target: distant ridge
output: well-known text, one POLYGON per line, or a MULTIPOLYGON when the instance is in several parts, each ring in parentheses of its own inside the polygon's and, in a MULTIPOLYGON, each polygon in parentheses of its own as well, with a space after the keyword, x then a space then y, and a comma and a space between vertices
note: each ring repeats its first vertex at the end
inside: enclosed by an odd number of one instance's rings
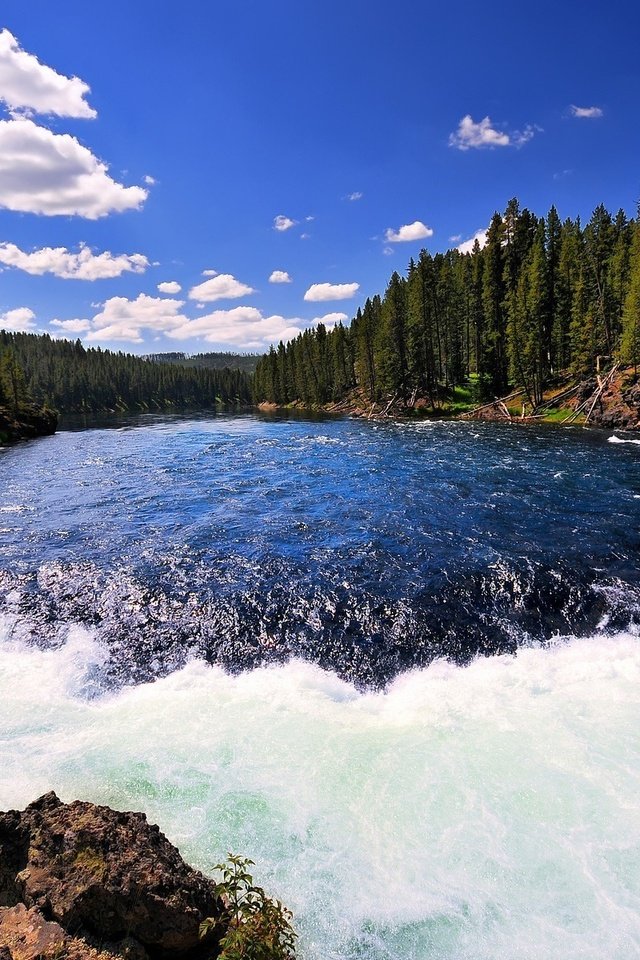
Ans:
POLYGON ((183 352, 166 352, 145 355, 143 359, 157 363, 176 364, 190 368, 220 370, 225 369, 238 370, 248 373, 254 373, 262 354, 246 353, 242 354, 230 352, 212 352, 189 355, 183 352))

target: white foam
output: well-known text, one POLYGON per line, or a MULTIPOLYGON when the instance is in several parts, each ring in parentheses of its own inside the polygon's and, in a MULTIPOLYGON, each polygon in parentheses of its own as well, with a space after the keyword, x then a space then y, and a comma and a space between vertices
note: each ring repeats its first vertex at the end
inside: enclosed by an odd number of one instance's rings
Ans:
POLYGON ((192 862, 206 871, 230 849, 256 859, 258 879, 295 910, 303 960, 432 958, 628 960, 640 945, 640 829, 636 803, 640 792, 639 686, 640 642, 632 633, 565 642, 508 656, 479 659, 464 670, 442 661, 400 677, 385 693, 363 693, 319 668, 299 661, 234 677, 196 661, 164 679, 91 700, 83 693, 102 655, 88 631, 74 630, 61 650, 42 652, 7 638, 0 645, 0 807, 21 806, 52 787, 66 800, 78 796, 124 808, 146 810, 192 862))
POLYGON ((608 442, 618 444, 631 444, 640 445, 640 439, 621 438, 616 435, 612 435, 612 436, 608 438, 608 442))

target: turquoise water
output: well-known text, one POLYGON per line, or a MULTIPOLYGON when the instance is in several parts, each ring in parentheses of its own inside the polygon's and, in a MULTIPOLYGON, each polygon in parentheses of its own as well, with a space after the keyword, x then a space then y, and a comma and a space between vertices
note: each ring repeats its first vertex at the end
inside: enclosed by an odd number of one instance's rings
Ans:
POLYGON ((147 813, 195 866, 207 871, 230 850, 254 858, 258 880, 294 910, 302 960, 499 960, 627 960, 640 952, 640 648, 637 617, 638 446, 597 434, 502 430, 451 424, 379 428, 347 421, 276 421, 241 418, 194 421, 165 419, 119 430, 69 433, 0 454, 2 565, 0 616, 0 809, 23 806, 46 790, 147 813), (452 644, 436 630, 458 621, 466 644, 452 644), (231 671, 233 650, 246 670, 231 671))

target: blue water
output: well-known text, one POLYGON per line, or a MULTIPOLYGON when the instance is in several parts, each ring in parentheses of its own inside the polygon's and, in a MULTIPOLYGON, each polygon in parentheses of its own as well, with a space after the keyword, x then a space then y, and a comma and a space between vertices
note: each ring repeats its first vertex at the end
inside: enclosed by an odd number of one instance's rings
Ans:
POLYGON ((256 880, 294 910, 301 960, 624 960, 640 955, 640 643, 638 627, 640 448, 637 436, 538 427, 459 423, 394 424, 238 416, 213 418, 143 417, 102 429, 70 431, 0 452, 0 809, 21 808, 45 791, 148 813, 193 865, 209 873, 229 850, 254 858, 256 880))
POLYGON ((610 435, 582 430, 462 423, 381 424, 341 419, 305 420, 244 415, 188 419, 150 416, 124 421, 118 428, 71 431, 4 451, 0 458, 0 609, 29 621, 23 625, 40 644, 60 642, 66 623, 90 623, 110 652, 102 675, 108 683, 131 682, 170 671, 194 654, 233 671, 295 656, 311 660, 360 685, 382 686, 402 671, 442 655, 464 663, 479 652, 506 652, 528 642, 627 626, 637 609, 640 559, 640 447, 633 443, 609 443, 610 435))

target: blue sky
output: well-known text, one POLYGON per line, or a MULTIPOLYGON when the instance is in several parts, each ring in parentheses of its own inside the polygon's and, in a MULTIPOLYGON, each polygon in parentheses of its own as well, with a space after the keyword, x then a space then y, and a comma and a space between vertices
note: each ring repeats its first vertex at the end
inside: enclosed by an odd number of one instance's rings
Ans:
POLYGON ((464 242, 486 227, 494 210, 502 210, 511 196, 541 215, 555 202, 561 216, 588 218, 598 202, 633 215, 640 192, 639 57, 640 12, 634 2, 538 3, 528 8, 512 3, 338 2, 190 0, 173 4, 136 0, 96 6, 74 0, 4 0, 0 41, 0 326, 82 338, 85 343, 140 353, 155 351, 258 350, 319 320, 350 319, 369 294, 383 292, 392 269, 402 270, 424 245, 433 252, 464 242))

